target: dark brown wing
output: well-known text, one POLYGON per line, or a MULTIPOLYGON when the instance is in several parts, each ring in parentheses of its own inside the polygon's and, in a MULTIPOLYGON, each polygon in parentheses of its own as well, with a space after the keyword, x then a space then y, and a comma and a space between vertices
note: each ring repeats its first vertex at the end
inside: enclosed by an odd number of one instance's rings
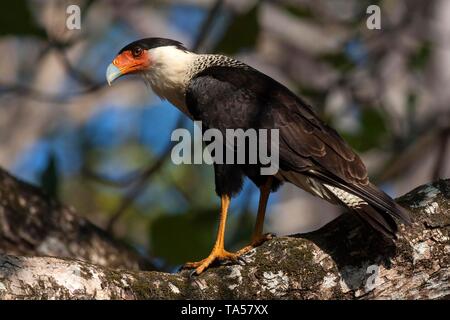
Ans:
POLYGON ((286 162, 285 164, 295 168, 299 158, 305 158, 311 161, 311 167, 317 170, 331 173, 349 183, 355 183, 363 185, 368 184, 368 176, 367 171, 363 163, 359 157, 337 133, 334 129, 331 128, 321 121, 305 103, 291 93, 287 93, 282 89, 278 90, 275 99, 283 106, 273 110, 273 115, 276 119, 275 123, 275 127, 280 129, 280 160, 286 162))

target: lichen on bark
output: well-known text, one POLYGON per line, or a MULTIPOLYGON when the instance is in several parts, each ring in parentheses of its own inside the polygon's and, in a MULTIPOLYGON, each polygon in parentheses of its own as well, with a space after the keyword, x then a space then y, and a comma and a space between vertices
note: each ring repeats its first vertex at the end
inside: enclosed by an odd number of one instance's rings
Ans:
MULTIPOLYGON (((69 218, 72 232, 79 232, 88 222, 77 217, 75 213, 56 203, 52 203, 38 191, 0 171, 0 239, 11 239, 12 229, 19 234, 12 240, 21 247, 10 255, 0 255, 0 299, 430 299, 442 299, 450 297, 450 180, 442 180, 419 187, 397 200, 411 210, 414 222, 411 227, 401 226, 398 239, 394 241, 387 240, 366 226, 353 215, 345 213, 316 232, 275 238, 253 250, 243 257, 244 264, 215 265, 199 276, 192 278, 187 270, 172 274, 153 271, 142 271, 138 258, 130 264, 124 261, 134 254, 101 231, 92 226, 88 233, 92 236, 82 243, 95 251, 94 243, 100 243, 108 248, 104 260, 89 259, 89 254, 81 250, 75 250, 62 258, 39 256, 43 253, 37 249, 42 240, 40 227, 43 221, 49 221, 53 232, 58 233, 56 221, 69 218), (31 214, 33 224, 15 220, 11 212, 29 220, 31 214), (33 226, 31 236, 26 235, 25 226, 33 226), (107 252, 111 252, 119 258, 108 259, 107 252), (25 241, 31 238, 31 246, 25 241), (26 258, 20 255, 34 255, 26 258)), ((62 238, 63 245, 76 245, 76 237, 62 238)), ((0 249, 9 248, 4 244, 0 244, 0 249)))

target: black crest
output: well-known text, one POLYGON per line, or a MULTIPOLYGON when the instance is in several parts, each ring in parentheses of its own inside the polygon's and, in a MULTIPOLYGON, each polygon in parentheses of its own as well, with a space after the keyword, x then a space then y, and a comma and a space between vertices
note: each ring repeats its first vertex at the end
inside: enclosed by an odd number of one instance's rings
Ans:
POLYGON ((159 38, 154 37, 150 38, 146 38, 135 41, 122 48, 119 52, 119 54, 125 51, 135 49, 133 48, 140 47, 146 50, 159 47, 168 46, 174 46, 181 50, 183 50, 187 51, 187 49, 181 42, 174 40, 163 38, 159 38))

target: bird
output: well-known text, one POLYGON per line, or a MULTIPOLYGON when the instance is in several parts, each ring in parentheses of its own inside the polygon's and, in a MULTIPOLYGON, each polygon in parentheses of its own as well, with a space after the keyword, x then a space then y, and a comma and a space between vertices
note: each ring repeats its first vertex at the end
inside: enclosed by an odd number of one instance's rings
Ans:
POLYGON ((392 198, 369 181, 367 169, 360 158, 336 131, 319 118, 311 106, 281 83, 252 67, 231 57, 219 54, 201 54, 190 51, 179 41, 164 38, 150 37, 131 42, 120 50, 106 70, 106 79, 109 85, 118 78, 130 74, 140 74, 158 97, 169 102, 194 121, 200 121, 205 129, 216 129, 223 133, 228 129, 277 129, 279 137, 278 144, 278 171, 270 176, 261 174, 262 163, 250 164, 214 163, 215 190, 221 201, 218 230, 215 242, 210 254, 203 260, 196 262, 187 262, 184 266, 193 270, 193 274, 199 275, 215 262, 238 261, 242 255, 271 238, 271 234, 262 233, 269 194, 274 192, 284 183, 290 183, 329 202, 340 206, 359 217, 382 237, 394 239, 398 230, 397 220, 407 225, 411 224, 410 213, 395 202, 392 198), (259 189, 260 193, 255 225, 249 245, 234 253, 227 251, 224 246, 226 222, 231 199, 241 191, 245 178, 250 179, 259 189))

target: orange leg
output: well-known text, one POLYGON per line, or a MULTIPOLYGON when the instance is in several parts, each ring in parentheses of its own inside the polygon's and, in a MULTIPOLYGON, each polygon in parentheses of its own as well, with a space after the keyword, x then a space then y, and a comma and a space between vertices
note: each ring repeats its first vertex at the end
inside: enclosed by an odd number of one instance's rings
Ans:
POLYGON ((265 218, 265 214, 268 200, 271 190, 272 181, 272 177, 270 177, 267 182, 267 183, 260 187, 260 196, 257 215, 254 231, 252 236, 251 243, 247 246, 238 251, 237 254, 239 256, 244 254, 268 240, 272 238, 272 234, 267 234, 263 235, 263 227, 265 218))
POLYGON ((230 196, 221 196, 221 209, 219 226, 216 241, 214 246, 209 256, 201 261, 195 262, 189 262, 184 265, 184 268, 196 268, 195 272, 197 275, 203 272, 207 268, 216 260, 222 261, 225 260, 230 260, 235 261, 238 259, 238 255, 227 251, 224 248, 224 238, 227 214, 230 202, 230 196))

